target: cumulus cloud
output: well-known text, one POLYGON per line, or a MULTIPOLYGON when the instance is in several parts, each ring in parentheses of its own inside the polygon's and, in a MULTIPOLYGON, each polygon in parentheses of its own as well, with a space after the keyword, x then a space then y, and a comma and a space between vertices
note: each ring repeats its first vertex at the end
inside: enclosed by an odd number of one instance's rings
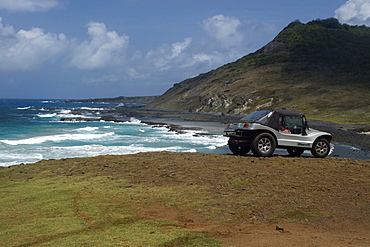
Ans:
POLYGON ((365 25, 370 26, 370 0, 349 0, 335 11, 335 16, 340 22, 349 24, 354 25, 365 25))
MULTIPOLYGON (((20 30, 16 32, 12 26, 2 24, 2 19, 0 16, 0 70, 30 70, 35 69, 48 60, 70 57, 70 66, 85 70, 109 67, 113 65, 121 65, 124 58, 124 52, 128 45, 130 39, 125 35, 119 35, 114 31, 108 31, 104 23, 90 22, 87 26, 90 39, 81 42, 68 40, 64 34, 60 34, 46 33, 42 28, 33 28, 29 30, 20 30)), ((181 52, 181 47, 174 46, 172 56, 176 56, 177 53, 181 52)))
POLYGON ((45 61, 51 59, 65 51, 68 42, 64 34, 59 34, 45 33, 41 28, 33 28, 30 30, 20 30, 16 33, 13 26, 4 26, 2 23, 2 18, 0 18, 0 69, 5 70, 29 70, 37 67, 45 61))
POLYGON ((0 9, 5 9, 9 11, 16 12, 29 12, 46 11, 53 8, 57 7, 59 4, 58 0, 0 0, 0 9))
MULTIPOLYGON (((47 61, 54 61, 68 63, 65 69, 77 68, 83 70, 82 82, 91 84, 132 82, 151 83, 165 83, 177 81, 208 71, 245 55, 249 48, 243 37, 250 36, 250 38, 259 37, 259 33, 265 28, 249 22, 241 21, 234 17, 217 15, 204 20, 201 24, 201 28, 206 31, 202 37, 195 38, 187 37, 177 42, 162 45, 158 47, 154 47, 148 51, 140 51, 130 47, 129 37, 124 34, 119 34, 115 31, 109 30, 104 23, 91 21, 86 25, 87 35, 85 39, 68 38, 63 34, 46 33, 42 28, 33 28, 29 30, 23 30, 15 31, 13 26, 3 25, 0 16, 0 70, 29 70, 38 68, 47 61)), ((76 70, 72 72, 81 75, 81 71, 76 70)))
POLYGON ((80 69, 85 69, 87 70, 92 69, 103 68, 112 65, 119 65, 123 58, 123 54, 129 43, 129 37, 125 35, 120 36, 114 31, 107 31, 106 25, 104 23, 94 22, 90 22, 87 26, 88 30, 88 34, 90 37, 90 41, 85 41, 79 45, 74 49, 71 61, 72 65, 80 69))
POLYGON ((190 59, 188 59, 189 66, 199 63, 210 62, 215 58, 215 56, 211 54, 201 53, 197 53, 199 54, 193 54, 190 59))
POLYGON ((158 71, 165 71, 178 66, 183 63, 186 59, 187 54, 184 51, 188 48, 192 41, 191 37, 184 40, 185 41, 173 43, 171 46, 167 45, 163 45, 156 50, 152 50, 147 53, 145 57, 145 62, 148 64, 153 64, 158 71))
POLYGON ((221 15, 216 15, 203 21, 203 27, 208 33, 212 37, 216 39, 222 43, 225 47, 235 46, 240 44, 243 38, 242 34, 239 30, 241 23, 237 18, 220 14, 221 15))

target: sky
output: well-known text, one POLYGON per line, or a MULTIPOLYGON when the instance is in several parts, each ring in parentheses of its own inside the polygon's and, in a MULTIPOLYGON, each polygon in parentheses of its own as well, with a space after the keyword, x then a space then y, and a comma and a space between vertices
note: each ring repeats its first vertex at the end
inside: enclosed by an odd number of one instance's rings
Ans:
POLYGON ((293 21, 300 20, 303 24, 313 20, 335 17, 342 23, 370 26, 370 0, 226 0, 29 0, 0 0, 0 98, 53 99, 75 99, 126 96, 137 96, 160 95, 177 83, 227 64, 261 48, 269 42, 285 27, 293 21))

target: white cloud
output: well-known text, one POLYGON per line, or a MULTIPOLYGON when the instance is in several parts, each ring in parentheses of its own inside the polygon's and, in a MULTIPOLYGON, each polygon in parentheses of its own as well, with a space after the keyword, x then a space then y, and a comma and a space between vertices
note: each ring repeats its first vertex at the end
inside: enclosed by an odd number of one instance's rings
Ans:
POLYGON ((17 33, 12 26, 5 26, 1 23, 2 19, 0 17, 0 69, 5 70, 29 70, 37 67, 46 60, 49 60, 62 53, 66 48, 68 43, 64 34, 59 34, 45 33, 41 28, 33 28, 30 30, 19 30, 17 33))
POLYGON ((0 37, 5 37, 9 36, 14 35, 15 32, 13 27, 8 25, 4 27, 2 23, 2 19, 0 16, 0 37))
POLYGON ((80 69, 93 69, 102 68, 113 65, 118 65, 122 62, 123 58, 123 54, 128 45, 129 41, 129 37, 125 35, 120 36, 114 31, 107 31, 106 25, 103 23, 95 22, 91 22, 87 24, 88 30, 88 34, 90 37, 90 41, 85 41, 79 45, 75 48, 72 57, 72 65, 80 69))
POLYGON ((216 15, 203 21, 203 27, 208 33, 212 37, 216 39, 221 42, 224 46, 228 47, 235 46, 240 44, 243 38, 242 34, 239 30, 241 23, 237 18, 233 17, 228 17, 221 14, 220 15, 216 15))
POLYGON ((19 11, 20 12, 29 12, 46 11, 53 8, 57 7, 59 4, 58 0, 0 0, 0 9, 5 9, 9 11, 15 12, 19 11))
POLYGON ((109 74, 111 75, 103 75, 96 77, 84 77, 82 80, 83 82, 88 83, 97 83, 106 82, 104 83, 111 82, 116 82, 120 80, 119 76, 114 74, 109 74))
MULTIPOLYGON (((174 43, 164 44, 159 47, 154 47, 148 51, 139 51, 129 46, 129 37, 124 34, 120 35, 115 31, 108 30, 104 23, 90 21, 87 25, 87 38, 80 40, 72 37, 68 38, 63 34, 46 33, 42 28, 15 31, 13 26, 4 26, 0 16, 0 70, 29 70, 38 68, 47 61, 53 61, 69 63, 64 69, 78 68, 84 72, 74 70, 68 72, 75 73, 75 78, 80 78, 82 82, 91 84, 112 83, 150 83, 160 85, 182 80, 208 71, 224 64, 235 60, 246 54, 249 48, 243 37, 249 35, 249 39, 257 37, 264 28, 255 24, 222 15, 217 15, 203 21, 202 26, 206 31, 204 36, 197 39, 188 37, 174 43)), ((61 67, 60 63, 55 65, 61 67)))
POLYGON ((199 62, 203 62, 212 61, 212 60, 214 57, 215 56, 203 53, 198 53, 200 54, 196 54, 192 55, 192 59, 190 60, 192 60, 194 64, 199 62))
POLYGON ((134 68, 130 67, 125 70, 126 77, 125 75, 124 78, 125 79, 143 79, 147 78, 145 74, 141 74, 134 68))
POLYGON ((175 58, 179 56, 190 44, 192 40, 191 38, 186 38, 183 42, 179 42, 172 44, 172 48, 171 53, 169 57, 170 58, 175 58))
POLYGON ((192 41, 192 38, 187 38, 182 42, 178 42, 174 43, 170 46, 166 45, 163 45, 157 49, 149 51, 146 55, 143 62, 149 65, 153 64, 157 71, 165 71, 178 66, 183 63, 186 59, 187 55, 184 51, 188 48, 192 41))
POLYGON ((365 25, 370 26, 370 0, 349 0, 335 11, 335 16, 340 22, 349 24, 354 25, 365 25))
POLYGON ((201 52, 199 53, 189 54, 185 62, 178 67, 182 69, 188 68, 189 70, 196 69, 200 69, 199 73, 200 72, 204 72, 217 66, 221 65, 220 62, 222 59, 217 52, 214 52, 214 54, 209 53, 209 54, 201 52))

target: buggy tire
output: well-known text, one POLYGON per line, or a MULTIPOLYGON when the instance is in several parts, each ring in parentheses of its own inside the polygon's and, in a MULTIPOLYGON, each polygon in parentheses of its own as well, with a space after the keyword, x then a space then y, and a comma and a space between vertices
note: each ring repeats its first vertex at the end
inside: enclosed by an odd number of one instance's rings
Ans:
POLYGON ((324 138, 318 138, 314 143, 311 150, 312 155, 317 158, 323 158, 327 156, 329 154, 330 150, 330 144, 328 140, 324 138))
POLYGON ((275 150, 276 146, 276 142, 274 137, 269 133, 260 133, 254 137, 251 143, 251 148, 254 155, 258 157, 267 157, 272 156, 275 150))
POLYGON ((302 149, 287 149, 287 153, 288 152, 290 156, 297 157, 301 156, 303 154, 304 150, 302 149))

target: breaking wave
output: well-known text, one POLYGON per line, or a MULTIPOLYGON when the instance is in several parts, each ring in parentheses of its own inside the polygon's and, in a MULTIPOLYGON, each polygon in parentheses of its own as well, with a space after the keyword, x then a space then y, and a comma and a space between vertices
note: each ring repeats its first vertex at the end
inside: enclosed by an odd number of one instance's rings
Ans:
POLYGON ((110 133, 100 134, 66 134, 47 136, 41 136, 30 138, 18 140, 0 140, 0 142, 10 145, 27 145, 40 144, 46 142, 54 142, 69 141, 76 140, 74 141, 83 140, 88 140, 97 139, 105 137, 114 135, 114 132, 108 132, 110 133))
POLYGON ((152 126, 142 122, 139 118, 127 117, 125 122, 93 121, 78 121, 85 118, 100 118, 99 111, 105 110, 104 106, 97 104, 71 104, 54 101, 40 101, 34 100, 26 101, 22 100, 18 102, 13 101, 4 106, 0 111, 7 121, 2 123, 2 130, 0 134, 0 166, 7 166, 25 163, 34 163, 43 159, 56 159, 78 157, 88 157, 109 154, 132 154, 142 152, 157 152, 162 151, 185 152, 216 152, 225 153, 229 152, 227 146, 227 138, 221 135, 203 135, 202 131, 189 130, 179 133, 172 131, 165 127, 152 126), (59 121, 63 118, 79 118, 75 121, 59 121))
POLYGON ((57 115, 56 113, 53 113, 49 114, 37 114, 38 117, 45 118, 49 118, 53 117, 57 115))

